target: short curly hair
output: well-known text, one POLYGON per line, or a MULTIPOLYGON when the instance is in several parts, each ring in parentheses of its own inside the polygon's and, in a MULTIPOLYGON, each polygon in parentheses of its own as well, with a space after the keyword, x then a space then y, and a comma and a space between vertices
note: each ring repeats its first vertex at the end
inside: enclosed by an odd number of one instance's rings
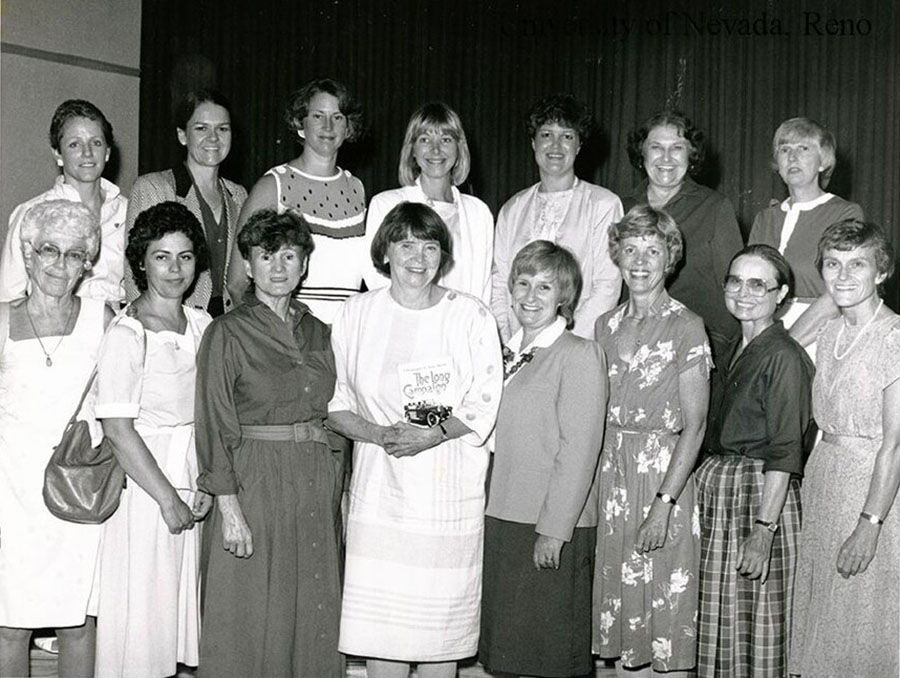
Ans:
MULTIPOLYGON (((855 219, 847 219, 831 225, 824 231, 818 243, 815 263, 817 269, 821 274, 823 270, 824 252, 829 249, 847 251, 862 247, 868 247, 873 250, 875 257, 877 272, 885 275, 885 281, 893 275, 895 267, 895 260, 894 249, 880 226, 872 222, 868 222, 855 219)), ((879 293, 883 293, 883 283, 878 286, 879 293)))
POLYGON ((610 257, 618 267, 620 260, 620 252, 623 241, 630 237, 656 237, 664 241, 668 252, 668 259, 665 271, 666 276, 672 273, 681 260, 683 252, 683 237, 675 221, 667 212, 653 208, 645 204, 638 204, 627 212, 620 221, 610 226, 608 230, 608 245, 610 257))
POLYGON ((370 250, 371 259, 374 267, 385 276, 390 277, 390 264, 385 261, 389 244, 409 238, 426 241, 438 241, 441 251, 441 259, 437 279, 441 278, 453 265, 453 247, 450 233, 441 217, 430 207, 422 203, 402 202, 388 212, 374 237, 370 250))
POLYGON ((471 163, 471 157, 462 123, 457 113, 443 102, 433 102, 424 105, 414 112, 409 120, 400 154, 398 176, 401 186, 409 186, 414 184, 421 171, 414 158, 414 146, 417 138, 426 131, 435 130, 442 134, 446 133, 453 137, 458 145, 458 155, 456 163, 451 172, 451 181, 454 186, 462 184, 468 176, 471 163))
POLYGON ((320 78, 309 81, 290 95, 289 101, 284 112, 284 119, 290 131, 296 133, 302 129, 302 122, 309 112, 309 104, 315 95, 322 92, 329 94, 337 98, 340 112, 346 116, 348 124, 346 142, 352 142, 361 137, 364 129, 362 107, 350 94, 346 86, 339 82, 329 78, 320 78))
POLYGON ((804 117, 795 117, 782 122, 774 133, 772 143, 772 168, 777 171, 778 167, 778 148, 782 143, 796 141, 803 139, 812 139, 818 142, 823 168, 819 174, 819 185, 824 190, 828 185, 836 165, 836 140, 832 132, 822 125, 811 119, 804 117))
POLYGON ((536 240, 523 247, 514 257, 507 282, 510 293, 512 293, 517 277, 522 274, 531 275, 548 272, 555 277, 560 293, 560 305, 557 313, 565 318, 567 327, 571 329, 574 325, 574 315, 583 289, 583 279, 577 260, 570 250, 547 240, 536 240))
POLYGON ((526 124, 526 128, 529 138, 533 139, 538 129, 543 125, 553 123, 574 129, 582 143, 589 138, 594 128, 593 116, 585 103, 568 93, 555 93, 538 100, 532 107, 529 112, 526 124))
POLYGON ((197 218, 182 204, 170 200, 157 204, 145 210, 138 215, 129 234, 125 254, 137 288, 142 292, 147 290, 148 283, 146 272, 143 266, 145 257, 150 244, 171 233, 182 233, 191 241, 195 259, 195 277, 208 268, 209 252, 204 232, 197 218))
POLYGON ((85 239, 88 262, 93 262, 98 255, 101 237, 101 226, 96 216, 82 203, 65 200, 50 200, 37 203, 28 209, 23 217, 20 233, 20 243, 24 259, 30 261, 36 239, 41 235, 53 233, 64 233, 85 239))
POLYGON ((308 258, 314 249, 314 243, 309 226, 301 215, 291 210, 279 214, 275 209, 261 209, 252 214, 238 235, 237 239, 238 249, 245 260, 249 262, 253 246, 259 247, 265 252, 271 254, 285 247, 298 247, 303 258, 308 258))
POLYGON ((679 111, 675 110, 664 110, 651 115, 639 128, 628 133, 626 147, 630 162, 634 168, 640 171, 645 171, 643 163, 644 144, 652 130, 658 127, 671 125, 677 129, 679 133, 689 144, 691 148, 689 156, 689 174, 694 177, 701 171, 705 158, 706 147, 704 134, 689 118, 679 111))
POLYGON ((113 127, 97 106, 85 100, 71 99, 65 101, 58 106, 52 118, 49 130, 49 139, 51 148, 57 152, 61 151, 61 140, 64 126, 70 120, 77 117, 87 118, 99 124, 103 134, 106 145, 111 148, 114 144, 113 127))

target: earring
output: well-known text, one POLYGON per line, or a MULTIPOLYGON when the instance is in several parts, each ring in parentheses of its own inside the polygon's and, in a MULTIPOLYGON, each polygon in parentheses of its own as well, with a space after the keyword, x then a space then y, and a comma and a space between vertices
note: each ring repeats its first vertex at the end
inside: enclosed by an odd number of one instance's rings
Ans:
POLYGON ((57 166, 59 167, 63 167, 63 161, 61 158, 57 158, 56 161, 57 166))
POLYGON ((298 131, 299 138, 305 140, 305 131, 301 129, 298 131))

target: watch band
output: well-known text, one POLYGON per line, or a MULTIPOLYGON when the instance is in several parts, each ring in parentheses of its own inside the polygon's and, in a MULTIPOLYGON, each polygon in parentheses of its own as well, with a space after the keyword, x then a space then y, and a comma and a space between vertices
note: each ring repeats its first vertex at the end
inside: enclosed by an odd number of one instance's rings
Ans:
POLYGON ((657 492, 655 497, 663 502, 674 506, 677 502, 675 498, 668 494, 664 493, 657 492))
POLYGON ((766 521, 761 519, 757 519, 753 522, 757 525, 763 526, 769 531, 773 533, 777 532, 779 526, 778 526, 777 522, 771 521, 766 521))
POLYGON ((881 525, 885 522, 883 519, 875 515, 874 515, 864 511, 860 513, 860 518, 874 525, 881 525))

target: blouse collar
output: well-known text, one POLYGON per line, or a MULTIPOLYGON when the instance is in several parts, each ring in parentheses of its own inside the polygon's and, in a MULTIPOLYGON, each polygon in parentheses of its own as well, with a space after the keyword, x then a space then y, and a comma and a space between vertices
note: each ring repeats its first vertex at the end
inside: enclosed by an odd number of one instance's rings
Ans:
POLYGON ((791 203, 790 196, 781 203, 781 210, 784 212, 788 212, 792 209, 796 211, 809 211, 827 202, 835 195, 827 192, 812 200, 803 202, 797 202, 791 203))
POLYGON ((522 353, 522 349, 537 348, 546 348, 552 345, 566 330, 566 321, 562 316, 557 316, 553 323, 541 331, 530 345, 525 347, 521 346, 525 331, 521 328, 516 331, 507 343, 507 347, 516 354, 522 353))

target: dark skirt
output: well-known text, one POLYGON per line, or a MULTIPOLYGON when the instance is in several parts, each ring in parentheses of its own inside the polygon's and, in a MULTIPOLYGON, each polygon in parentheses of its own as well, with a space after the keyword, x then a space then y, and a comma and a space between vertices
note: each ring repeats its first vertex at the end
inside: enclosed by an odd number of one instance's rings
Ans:
POLYGON ((750 535, 760 507, 764 482, 763 461, 739 456, 714 455, 705 459, 695 475, 701 530, 700 598, 698 633, 698 678, 769 678, 786 677, 790 642, 791 614, 801 517, 799 480, 791 479, 786 500, 773 541, 768 578, 765 584, 742 576, 735 569, 739 545, 750 535))
POLYGON ((556 677, 579 676, 592 672, 591 639, 591 596, 597 528, 576 528, 571 541, 563 546, 559 570, 536 570, 533 563, 533 552, 536 534, 534 525, 509 522, 487 516, 485 520, 485 535, 481 632, 479 646, 479 661, 490 671, 522 675, 556 677))
POLYGON ((250 558, 238 558, 222 548, 222 521, 218 509, 213 509, 209 526, 209 555, 204 592, 199 678, 249 677, 258 676, 344 678, 345 664, 337 648, 341 604, 340 537, 340 500, 343 477, 341 456, 319 442, 262 441, 245 439, 235 455, 234 466, 239 486, 238 499, 252 535, 254 552, 250 558))

